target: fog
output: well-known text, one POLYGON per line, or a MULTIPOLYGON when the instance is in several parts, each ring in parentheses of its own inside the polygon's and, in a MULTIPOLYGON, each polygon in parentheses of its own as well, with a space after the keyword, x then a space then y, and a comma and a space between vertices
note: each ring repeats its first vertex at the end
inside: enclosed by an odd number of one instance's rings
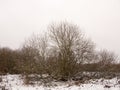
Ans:
POLYGON ((120 0, 0 0, 0 46, 3 47, 9 47, 13 49, 16 49, 20 47, 26 38, 27 38, 33 33, 37 33, 42 32, 47 30, 47 27, 50 23, 63 21, 67 21, 74 24, 77 24, 80 28, 86 35, 86 36, 91 38, 96 44, 96 47, 99 49, 105 48, 111 51, 113 51, 119 55, 120 55, 120 48, 119 50, 120 42, 120 15, 120 0))

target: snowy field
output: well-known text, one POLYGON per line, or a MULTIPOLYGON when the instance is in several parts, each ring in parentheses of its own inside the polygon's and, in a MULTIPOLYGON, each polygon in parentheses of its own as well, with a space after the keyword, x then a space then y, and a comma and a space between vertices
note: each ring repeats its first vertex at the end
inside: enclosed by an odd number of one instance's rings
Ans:
POLYGON ((120 90, 120 79, 115 78, 111 79, 100 79, 90 80, 86 82, 84 83, 86 84, 80 84, 76 85, 72 83, 76 83, 74 81, 64 82, 53 82, 54 85, 50 86, 38 85, 37 84, 33 85, 26 85, 23 83, 23 79, 21 78, 24 78, 20 75, 4 75, 6 76, 1 76, 2 78, 2 80, 0 80, 0 90, 120 90))

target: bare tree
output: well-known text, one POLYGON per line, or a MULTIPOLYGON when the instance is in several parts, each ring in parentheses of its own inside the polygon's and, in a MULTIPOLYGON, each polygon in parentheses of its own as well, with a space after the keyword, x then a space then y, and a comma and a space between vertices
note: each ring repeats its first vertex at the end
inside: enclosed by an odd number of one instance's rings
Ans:
POLYGON ((16 73, 14 72, 15 70, 14 69, 16 65, 15 64, 14 54, 12 49, 5 47, 4 48, 0 48, 0 73, 5 73, 3 74, 8 73, 16 73))
POLYGON ((98 58, 99 56, 99 62, 103 63, 101 64, 104 65, 114 63, 116 62, 117 58, 117 56, 112 52, 105 50, 101 50, 99 53, 98 58))
POLYGON ((47 55, 47 46, 48 48, 47 36, 45 35, 46 36, 38 35, 33 34, 30 38, 26 40, 23 46, 23 52, 24 52, 28 55, 29 54, 30 59, 28 59, 31 64, 28 64, 32 66, 34 70, 32 71, 36 71, 34 72, 41 74, 41 77, 43 72, 44 72, 45 68, 45 62, 47 57, 46 53, 47 55), (31 61, 29 60, 32 59, 31 61))
POLYGON ((78 26, 65 22, 63 22, 59 24, 54 24, 50 25, 49 29, 50 31, 51 45, 54 50, 56 50, 56 51, 58 55, 58 59, 57 57, 58 62, 57 65, 58 63, 58 68, 57 70, 58 74, 62 77, 69 77, 75 74, 77 71, 76 67, 78 63, 85 62, 86 59, 89 60, 90 55, 93 51, 94 47, 93 43, 89 40, 85 39, 84 35, 83 34, 78 27, 78 26))
POLYGON ((87 63, 93 60, 94 45, 92 41, 88 39, 86 39, 83 33, 82 33, 77 25, 71 24, 66 22, 62 22, 62 23, 50 25, 48 34, 50 35, 48 36, 44 34, 43 35, 45 36, 39 35, 33 35, 27 40, 25 42, 23 46, 23 51, 29 56, 26 56, 25 55, 26 60, 31 61, 27 64, 30 65, 28 68, 32 67, 34 70, 32 70, 42 75, 44 73, 52 74, 53 76, 57 76, 61 78, 63 78, 67 77, 67 78, 71 77, 77 73, 79 71, 78 66, 79 64, 83 63, 87 63), (27 57, 28 57, 30 58, 28 59, 27 57))
POLYGON ((117 61, 117 56, 112 52, 105 50, 101 50, 100 52, 99 50, 98 57, 99 70, 105 71, 104 70, 110 71, 107 69, 109 69, 111 65, 116 63, 117 61))

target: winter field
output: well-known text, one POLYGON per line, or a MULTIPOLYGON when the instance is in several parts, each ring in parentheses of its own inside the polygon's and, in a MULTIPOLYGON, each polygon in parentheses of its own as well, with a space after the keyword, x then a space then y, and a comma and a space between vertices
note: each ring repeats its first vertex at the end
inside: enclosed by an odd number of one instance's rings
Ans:
POLYGON ((22 76, 20 75, 4 75, 0 77, 3 79, 0 79, 0 90, 120 90, 120 79, 116 78, 110 79, 94 79, 86 81, 84 84, 81 84, 74 81, 60 82, 53 81, 50 86, 46 84, 47 85, 40 84, 40 82, 36 82, 36 84, 30 85, 25 85, 23 81, 24 81, 22 76))

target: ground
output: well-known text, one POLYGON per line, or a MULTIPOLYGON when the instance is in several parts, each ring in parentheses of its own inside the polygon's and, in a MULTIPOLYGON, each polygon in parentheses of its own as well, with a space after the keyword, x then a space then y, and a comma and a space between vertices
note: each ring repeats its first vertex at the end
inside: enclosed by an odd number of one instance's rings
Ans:
POLYGON ((120 90, 120 79, 116 78, 110 79, 98 79, 90 80, 86 82, 83 84, 74 84, 77 83, 73 81, 63 82, 53 82, 51 86, 47 86, 46 84, 46 86, 41 84, 42 85, 38 85, 37 83, 34 85, 25 85, 22 78, 24 78, 20 75, 5 75, 0 77, 2 77, 2 79, 0 83, 0 90, 120 90), (5 89, 2 89, 3 88, 5 89))

